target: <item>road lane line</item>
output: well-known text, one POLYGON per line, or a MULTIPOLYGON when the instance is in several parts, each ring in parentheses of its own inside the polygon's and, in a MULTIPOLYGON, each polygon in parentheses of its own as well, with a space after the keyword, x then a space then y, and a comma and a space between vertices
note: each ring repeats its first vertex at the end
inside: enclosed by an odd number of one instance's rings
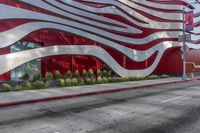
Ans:
POLYGON ((161 102, 162 103, 164 103, 172 101, 186 97, 186 95, 182 95, 184 96, 180 96, 173 98, 167 99, 161 102))

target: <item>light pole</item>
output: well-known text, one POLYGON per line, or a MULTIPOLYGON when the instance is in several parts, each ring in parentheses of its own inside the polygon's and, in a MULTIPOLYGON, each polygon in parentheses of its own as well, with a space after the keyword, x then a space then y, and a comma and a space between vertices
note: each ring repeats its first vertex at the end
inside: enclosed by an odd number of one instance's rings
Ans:
POLYGON ((197 0, 195 0, 195 2, 189 4, 184 7, 183 8, 182 14, 183 16, 183 44, 182 48, 183 54, 183 70, 182 79, 185 80, 187 79, 186 70, 186 53, 187 55, 186 46, 186 37, 185 30, 186 32, 185 21, 185 9, 189 7, 190 6, 194 5, 195 4, 200 4, 200 2, 197 0))

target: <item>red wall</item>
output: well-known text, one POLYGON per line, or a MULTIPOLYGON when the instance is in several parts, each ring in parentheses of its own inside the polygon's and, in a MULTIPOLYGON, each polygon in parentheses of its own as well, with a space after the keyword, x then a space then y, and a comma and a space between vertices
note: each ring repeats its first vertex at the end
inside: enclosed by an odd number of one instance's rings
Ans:
MULTIPOLYGON (((115 49, 103 45, 84 38, 67 33, 57 31, 49 30, 41 30, 30 34, 23 39, 25 40, 35 42, 41 44, 42 47, 48 46, 65 45, 95 45, 99 46, 103 48, 120 64, 125 68, 129 70, 142 69, 148 68, 154 61, 158 53, 153 54, 148 60, 141 62, 135 62, 131 60, 115 49)), ((73 71, 78 70, 82 71, 84 69, 88 69, 92 68, 95 72, 98 69, 102 68, 105 64, 101 61, 95 57, 83 56, 63 55, 55 56, 42 58, 42 67, 41 72, 44 76, 46 72, 54 72, 57 70, 61 71, 62 74, 64 74, 69 70, 73 71)), ((156 69, 153 73, 156 74, 182 74, 182 61, 181 56, 180 47, 177 47, 166 50, 159 64, 156 69)), ((144 38, 149 35, 161 31, 166 31, 168 30, 154 29, 149 29, 140 27, 131 23, 125 19, 121 17, 115 15, 105 14, 99 14, 99 15, 116 20, 134 27, 139 29, 144 32, 140 34, 135 34, 115 33, 113 34, 118 34, 122 36, 138 38, 144 38)), ((125 44, 121 44, 121 42, 116 42, 125 46, 138 50, 145 50, 155 45, 164 41, 177 41, 177 38, 163 39, 157 39, 141 46, 125 44)), ((6 20, 0 23, 1 28, 0 29, 1 32, 7 30, 16 26, 24 23, 29 20, 6 20)), ((38 11, 38 9, 34 9, 31 7, 26 5, 20 4, 10 0, 1 0, 0 3, 6 4, 40 12, 47 12, 43 11, 38 11)), ((198 65, 200 64, 200 60, 198 58, 200 55, 200 51, 189 51, 187 61, 190 62, 194 62, 198 65)), ((168 22, 167 20, 161 19, 143 12, 136 10, 136 11, 145 16, 153 20, 161 22, 165 21, 168 22)), ((188 72, 195 72, 200 71, 200 69, 194 69, 191 64, 188 64, 187 67, 188 72)), ((9 80, 10 76, 10 72, 0 76, 0 80, 9 80)), ((6 54, 10 52, 10 48, 0 49, 0 54, 6 54)), ((102 5, 84 3, 93 6, 98 7, 102 7, 106 5, 102 5)), ((173 3, 181 5, 186 3, 180 2, 182 3, 177 2, 173 3)), ((143 21, 136 18, 132 18, 138 21, 143 21)), ((168 11, 164 9, 160 12, 165 12, 168 11)), ((169 4, 174 2, 167 1, 169 4)), ((114 32, 113 30, 108 32, 114 32)), ((176 10, 172 12, 177 12, 176 10)))
MULTIPOLYGON (((10 72, 8 72, 2 75, 0 75, 0 80, 10 80, 10 72)), ((6 54, 10 53, 10 48, 2 48, 4 49, 0 49, 0 55, 6 54)), ((1 65, 3 65, 2 63, 1 65)))
MULTIPOLYGON (((69 70, 73 71, 78 70, 81 72, 85 69, 88 70, 88 69, 92 69, 95 71, 103 67, 103 63, 98 59, 94 57, 84 56, 63 55, 58 55, 60 56, 55 56, 42 58, 42 68, 41 72, 43 76, 44 76, 46 72, 53 72, 53 73, 57 70, 58 70, 63 74, 64 74, 69 70)), ((95 43, 89 40, 84 39, 76 36, 65 33, 57 32, 59 31, 48 30, 44 30, 42 31, 34 32, 24 39, 26 40, 35 42, 40 43, 43 47, 47 46, 66 45, 95 45, 95 43)))

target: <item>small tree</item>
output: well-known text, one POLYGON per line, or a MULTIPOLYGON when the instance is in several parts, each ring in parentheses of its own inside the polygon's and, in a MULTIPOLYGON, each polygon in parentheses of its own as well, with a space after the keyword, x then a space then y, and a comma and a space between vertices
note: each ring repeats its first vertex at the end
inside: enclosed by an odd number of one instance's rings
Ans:
POLYGON ((88 78, 89 77, 88 73, 84 68, 83 72, 83 76, 84 78, 88 78))
POLYGON ((74 73, 74 77, 78 79, 80 78, 80 74, 78 70, 77 69, 74 73))
POLYGON ((103 70, 102 75, 103 77, 107 77, 108 79, 109 75, 109 72, 105 70, 103 70))
POLYGON ((68 78, 72 78, 72 73, 69 69, 65 75, 65 78, 68 79, 68 78))
POLYGON ((46 72, 45 77, 46 80, 48 81, 53 79, 53 74, 50 72, 46 72))
POLYGON ((99 68, 97 71, 97 77, 102 77, 102 72, 99 68))
POLYGON ((56 72, 55 70, 54 77, 56 80, 63 78, 62 77, 62 75, 58 69, 56 72))
POLYGON ((89 78, 94 78, 94 73, 92 69, 89 69, 88 74, 89 78))

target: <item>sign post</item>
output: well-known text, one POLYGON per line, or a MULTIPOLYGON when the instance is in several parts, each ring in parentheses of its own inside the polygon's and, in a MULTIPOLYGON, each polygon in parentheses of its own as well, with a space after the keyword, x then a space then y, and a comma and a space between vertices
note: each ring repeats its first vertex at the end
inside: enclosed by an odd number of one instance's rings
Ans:
POLYGON ((183 35, 178 36, 178 41, 181 42, 190 42, 191 40, 191 34, 185 34, 185 36, 183 35))
POLYGON ((186 35, 185 32, 190 31, 192 31, 194 26, 194 18, 193 11, 187 12, 185 12, 185 10, 187 7, 187 6, 183 8, 183 35, 181 36, 179 36, 179 41, 183 42, 182 50, 183 56, 182 55, 183 59, 183 70, 182 79, 185 80, 187 79, 186 70, 186 61, 187 47, 186 42, 190 40, 191 40, 191 35, 186 35))
POLYGON ((185 80, 187 79, 186 70, 186 56, 188 49, 186 43, 188 40, 189 39, 185 33, 185 32, 192 31, 194 27, 194 16, 193 11, 185 12, 185 9, 195 4, 200 4, 200 1, 199 0, 195 0, 195 2, 189 4, 184 7, 183 8, 182 15, 183 13, 183 37, 179 36, 179 39, 182 43, 183 41, 182 51, 183 55, 182 53, 183 57, 182 55, 183 59, 183 70, 182 79, 185 80))

